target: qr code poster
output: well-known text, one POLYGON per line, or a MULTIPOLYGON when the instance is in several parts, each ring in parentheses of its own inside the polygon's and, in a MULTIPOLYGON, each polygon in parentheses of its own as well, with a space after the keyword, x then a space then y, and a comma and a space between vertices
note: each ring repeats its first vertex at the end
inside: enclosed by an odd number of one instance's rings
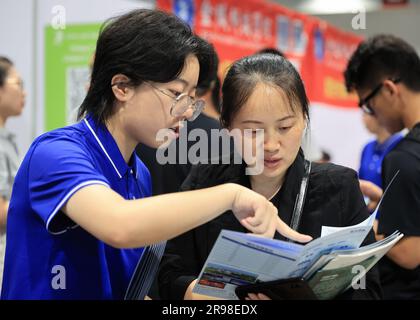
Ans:
POLYGON ((90 80, 90 65, 95 50, 100 24, 78 24, 76 25, 67 25, 65 30, 56 30, 50 26, 46 27, 45 32, 45 123, 45 130, 48 131, 74 123, 77 119, 77 112, 82 102, 86 95, 90 80))

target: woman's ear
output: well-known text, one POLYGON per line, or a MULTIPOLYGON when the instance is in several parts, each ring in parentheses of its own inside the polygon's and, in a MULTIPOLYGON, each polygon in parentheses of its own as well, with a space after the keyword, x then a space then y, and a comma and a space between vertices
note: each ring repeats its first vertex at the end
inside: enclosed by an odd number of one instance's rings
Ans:
POLYGON ((130 79, 126 76, 122 74, 117 74, 112 77, 111 82, 111 87, 115 97, 118 101, 124 102, 128 101, 131 96, 130 91, 131 91, 129 85, 130 79))
POLYGON ((385 80, 383 84, 385 88, 386 92, 389 96, 392 96, 399 93, 399 89, 395 82, 394 82, 391 80, 385 80))

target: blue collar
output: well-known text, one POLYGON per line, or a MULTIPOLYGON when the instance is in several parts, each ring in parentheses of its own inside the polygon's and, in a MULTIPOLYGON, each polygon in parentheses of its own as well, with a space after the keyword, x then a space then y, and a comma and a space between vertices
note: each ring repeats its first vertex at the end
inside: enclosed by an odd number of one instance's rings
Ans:
POLYGON ((395 133, 397 134, 392 135, 386 140, 381 144, 379 144, 376 140, 376 144, 375 149, 377 152, 384 153, 391 147, 393 147, 395 143, 402 139, 403 136, 399 133, 395 133))
POLYGON ((87 117, 82 120, 86 126, 92 137, 96 142, 98 146, 103 152, 110 162, 119 178, 123 178, 125 175, 131 171, 135 172, 137 177, 138 170, 137 165, 137 161, 135 161, 135 156, 133 151, 130 162, 135 164, 131 167, 126 163, 118 146, 115 140, 105 125, 103 125, 94 120, 89 114, 87 117))

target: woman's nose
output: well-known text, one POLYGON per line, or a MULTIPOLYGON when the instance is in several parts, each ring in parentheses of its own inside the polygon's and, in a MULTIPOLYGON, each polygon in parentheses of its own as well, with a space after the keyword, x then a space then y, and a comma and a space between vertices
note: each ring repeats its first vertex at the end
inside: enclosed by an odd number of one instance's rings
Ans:
POLYGON ((280 143, 279 142, 275 137, 268 135, 265 140, 264 146, 264 150, 268 153, 274 153, 277 151, 278 151, 280 143))

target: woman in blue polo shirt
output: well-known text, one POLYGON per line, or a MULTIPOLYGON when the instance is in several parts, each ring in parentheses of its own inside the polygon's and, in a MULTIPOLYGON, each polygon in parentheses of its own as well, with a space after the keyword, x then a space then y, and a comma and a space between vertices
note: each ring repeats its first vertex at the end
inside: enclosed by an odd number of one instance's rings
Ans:
POLYGON ((121 299, 125 298, 135 267, 139 271, 130 287, 135 291, 134 296, 141 298, 147 293, 156 263, 152 266, 150 262, 162 253, 162 245, 152 245, 169 239, 210 220, 227 210, 232 210, 239 221, 252 232, 272 237, 276 230, 295 240, 308 241, 310 237, 301 235, 288 228, 277 216, 277 210, 267 200, 248 189, 235 184, 227 184, 203 190, 141 199, 151 195, 149 171, 133 152, 139 142, 156 148, 161 143, 155 140, 159 130, 166 129, 166 137, 177 138, 180 120, 196 118, 203 107, 203 102, 194 99, 197 83, 211 66, 214 50, 191 33, 190 28, 174 16, 155 10, 135 10, 108 23, 99 35, 89 91, 81 107, 79 123, 44 134, 33 142, 17 174, 11 198, 7 228, 7 242, 2 295, 2 299, 121 299))

